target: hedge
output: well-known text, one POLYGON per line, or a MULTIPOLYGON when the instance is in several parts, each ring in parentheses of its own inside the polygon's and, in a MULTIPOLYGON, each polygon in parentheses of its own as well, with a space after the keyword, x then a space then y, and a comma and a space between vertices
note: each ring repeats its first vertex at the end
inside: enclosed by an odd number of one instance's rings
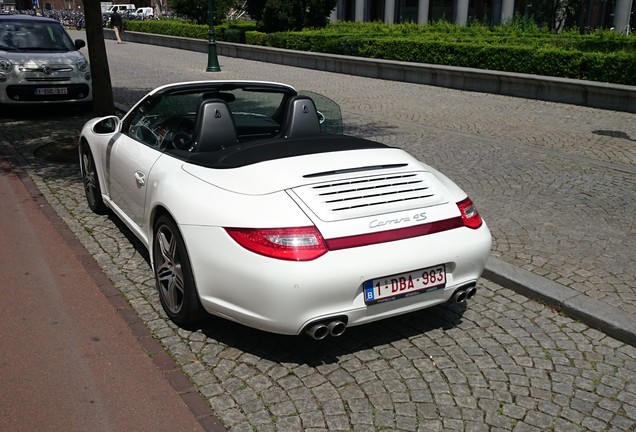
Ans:
MULTIPOLYGON (((256 24, 248 21, 231 21, 215 27, 216 40, 297 50, 412 62, 485 69, 607 82, 636 86, 636 37, 622 35, 607 31, 598 31, 590 35, 581 35, 573 31, 557 35, 535 27, 527 29, 517 26, 499 26, 492 29, 481 25, 461 27, 443 22, 430 25, 403 24, 387 25, 380 23, 332 23, 324 29, 295 32, 263 33, 256 31, 256 24)), ((208 27, 181 21, 149 21, 127 21, 127 29, 138 31, 204 39, 208 38, 208 27)))
MULTIPOLYGON (((186 37, 198 39, 207 39, 209 30, 208 25, 199 25, 188 21, 187 20, 131 20, 125 22, 125 28, 132 31, 173 36, 186 37)), ((240 43, 245 43, 245 33, 256 28, 256 24, 249 21, 229 21, 218 26, 214 26, 215 34, 215 38, 220 41, 240 43)))

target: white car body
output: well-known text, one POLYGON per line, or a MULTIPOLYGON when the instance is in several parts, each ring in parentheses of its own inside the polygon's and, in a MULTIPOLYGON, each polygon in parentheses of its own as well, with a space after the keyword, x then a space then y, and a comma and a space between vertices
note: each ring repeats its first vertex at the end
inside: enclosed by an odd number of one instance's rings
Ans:
MULTIPOLYGON (((206 312, 266 331, 293 335, 305 332, 316 338, 341 334, 346 328, 472 296, 492 246, 490 233, 463 191, 445 176, 399 149, 341 135, 325 135, 295 138, 282 136, 240 144, 218 151, 227 155, 216 160, 215 152, 189 156, 185 150, 160 150, 120 131, 136 116, 147 111, 141 101, 121 122, 114 118, 94 119, 85 124, 80 137, 80 152, 84 179, 90 178, 85 146, 91 151, 102 201, 138 236, 151 253, 153 267, 157 273, 156 236, 155 228, 158 215, 167 214, 176 223, 187 252, 198 299, 206 312), (285 229, 291 227, 315 227, 327 246, 319 256, 304 260, 280 259, 247 249, 231 236, 232 229, 285 229), (396 291, 387 299, 365 303, 365 296, 376 296, 376 288, 365 291, 366 281, 380 281, 396 291), (305 141, 310 146, 331 146, 329 152, 299 150, 305 141), (241 152, 264 152, 262 159, 245 162, 241 152), (466 215, 457 203, 463 203, 473 219, 475 227, 466 226, 466 215), (421 279, 430 277, 429 286, 423 288, 421 279), (284 145, 283 156, 271 156, 284 145), (215 159, 214 167, 202 159, 215 159)), ((256 85, 279 86, 291 95, 297 93, 290 87, 272 83, 252 83, 256 85)), ((159 93, 193 83, 164 86, 150 93, 159 93)), ((224 85, 222 80, 198 85, 224 85)))
POLYGON ((81 40, 73 41, 60 23, 52 19, 26 15, 0 15, 0 105, 27 105, 48 103, 65 104, 83 104, 90 103, 92 99, 92 83, 89 63, 79 50, 86 44, 81 40))
POLYGON ((142 18, 146 18, 153 17, 154 15, 154 9, 151 7, 141 7, 136 10, 131 14, 133 15, 142 18))
POLYGON ((116 5, 111 5, 108 9, 108 13, 119 12, 117 13, 123 14, 129 12, 133 12, 136 10, 136 6, 133 4, 114 4, 116 5))

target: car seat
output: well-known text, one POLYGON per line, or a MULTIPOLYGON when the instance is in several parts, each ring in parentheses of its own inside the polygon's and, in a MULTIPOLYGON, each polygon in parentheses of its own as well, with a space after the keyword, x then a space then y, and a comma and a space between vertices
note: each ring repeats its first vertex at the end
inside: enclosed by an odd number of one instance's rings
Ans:
POLYGON ((319 135, 321 132, 320 123, 316 107, 313 100, 306 96, 294 96, 288 100, 282 123, 283 127, 281 134, 282 138, 291 138, 313 136, 319 135))
POLYGON ((220 99, 209 99, 201 102, 197 110, 197 114, 195 122, 193 152, 211 152, 220 150, 238 143, 235 123, 227 103, 220 99))

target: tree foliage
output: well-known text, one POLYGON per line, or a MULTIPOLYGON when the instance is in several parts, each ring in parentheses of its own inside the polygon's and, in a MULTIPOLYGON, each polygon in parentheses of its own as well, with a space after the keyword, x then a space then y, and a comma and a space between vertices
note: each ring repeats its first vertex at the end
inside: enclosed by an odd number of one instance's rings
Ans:
POLYGON ((304 28, 321 28, 327 25, 331 11, 336 7, 337 0, 247 0, 247 10, 250 16, 257 21, 261 31, 269 33, 280 31, 296 30, 300 30, 304 28))
MULTIPOLYGON (((169 0, 169 7, 179 16, 188 18, 200 24, 207 23, 208 21, 208 0, 169 0)), ((223 22, 230 11, 235 9, 238 7, 237 0, 213 0, 213 15, 215 24, 219 24, 223 22)))
MULTIPOLYGON (((214 22, 217 26, 229 17, 243 15, 239 12, 246 9, 251 19, 258 22, 259 29, 265 32, 272 32, 294 30, 300 30, 304 28, 321 28, 327 25, 331 11, 336 7, 337 0, 213 0, 214 8, 214 22)), ((185 17, 201 24, 206 23, 208 19, 208 0, 169 0, 169 6, 178 16, 185 17)))

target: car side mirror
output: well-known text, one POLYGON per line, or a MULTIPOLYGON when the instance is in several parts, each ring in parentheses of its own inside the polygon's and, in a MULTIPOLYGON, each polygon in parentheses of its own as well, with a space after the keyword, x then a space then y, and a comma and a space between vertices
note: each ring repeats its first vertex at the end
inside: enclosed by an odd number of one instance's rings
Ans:
POLYGON ((86 42, 85 41, 80 39, 76 39, 74 42, 74 43, 76 50, 80 50, 82 48, 86 46, 86 42))
POLYGON ((118 130, 121 122, 119 118, 115 116, 110 116, 102 119, 94 124, 92 130, 96 134, 112 134, 118 130))

